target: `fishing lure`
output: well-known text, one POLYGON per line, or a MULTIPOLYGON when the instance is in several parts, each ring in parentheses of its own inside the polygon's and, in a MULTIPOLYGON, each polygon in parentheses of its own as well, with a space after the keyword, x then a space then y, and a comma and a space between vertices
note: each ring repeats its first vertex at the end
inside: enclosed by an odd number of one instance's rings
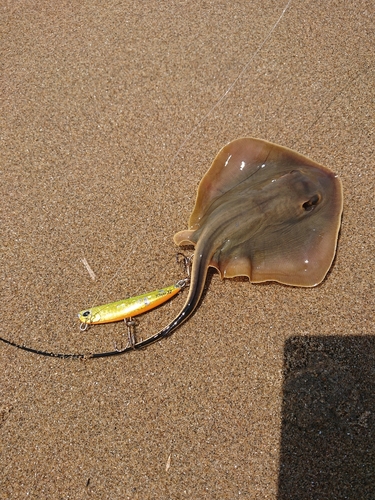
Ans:
POLYGON ((188 257, 179 251, 176 256, 177 263, 182 265, 186 274, 186 278, 181 280, 174 284, 164 288, 159 289, 136 296, 102 305, 93 307, 79 312, 78 317, 81 322, 80 330, 85 331, 89 325, 97 324, 101 324, 125 320, 144 313, 164 303, 173 297, 189 284, 190 280, 190 271, 192 256, 188 257))
POLYGON ((186 284, 186 280, 181 280, 175 284, 146 293, 139 295, 100 306, 92 307, 78 313, 78 317, 81 322, 80 330, 85 331, 89 325, 98 325, 104 323, 111 323, 115 321, 120 321, 137 316, 157 307, 178 294, 186 284))
POLYGON ((78 313, 78 317, 81 323, 80 328, 81 332, 86 331, 90 325, 114 322, 124 320, 127 327, 128 341, 126 347, 119 349, 115 344, 115 350, 113 351, 92 354, 56 353, 44 351, 21 345, 0 337, 0 340, 7 344, 35 354, 51 357, 77 359, 101 358, 121 354, 127 351, 143 347, 144 340, 137 343, 134 332, 134 328, 136 324, 133 318, 159 306, 171 299, 190 284, 190 272, 193 255, 188 257, 178 251, 176 257, 177 263, 182 265, 186 274, 186 277, 169 286, 136 296, 83 310, 78 313))
POLYGON ((181 280, 175 284, 143 294, 125 299, 84 310, 78 313, 78 317, 81 322, 80 330, 85 331, 89 325, 108 323, 124 320, 144 313, 164 303, 180 292, 186 284, 186 280, 181 280))
POLYGON ((128 342, 127 347, 134 348, 136 341, 134 331, 135 323, 133 317, 144 313, 166 302, 176 295, 186 286, 188 279, 184 279, 179 281, 175 284, 143 294, 137 296, 90 308, 79 312, 78 317, 81 322, 80 331, 85 331, 90 325, 114 322, 124 320, 127 327, 128 337, 128 342))

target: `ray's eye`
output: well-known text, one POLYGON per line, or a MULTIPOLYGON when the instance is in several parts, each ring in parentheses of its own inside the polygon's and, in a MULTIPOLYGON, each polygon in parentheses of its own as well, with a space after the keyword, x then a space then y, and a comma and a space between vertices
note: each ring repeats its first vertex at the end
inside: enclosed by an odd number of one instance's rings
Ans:
POLYGON ((82 314, 83 317, 88 317, 90 315, 90 311, 88 310, 83 313, 82 314))
POLYGON ((303 204, 302 206, 305 211, 311 211, 317 206, 320 201, 320 197, 318 194, 314 194, 309 200, 304 203, 303 204))

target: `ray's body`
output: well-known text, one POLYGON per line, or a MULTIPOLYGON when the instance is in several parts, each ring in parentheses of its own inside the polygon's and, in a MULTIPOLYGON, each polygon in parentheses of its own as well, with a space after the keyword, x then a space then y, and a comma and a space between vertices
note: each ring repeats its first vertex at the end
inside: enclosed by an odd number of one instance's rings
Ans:
POLYGON ((170 334, 191 316, 198 304, 204 288, 208 267, 215 267, 223 278, 246 276, 253 282, 276 281, 287 285, 313 287, 323 280, 331 265, 334 258, 342 211, 342 186, 337 176, 327 168, 292 150, 259 139, 243 138, 231 142, 220 151, 199 186, 196 203, 189 221, 189 229, 176 234, 174 238, 177 245, 191 244, 195 246, 189 293, 185 305, 175 319, 159 332, 136 346, 143 347, 170 334))

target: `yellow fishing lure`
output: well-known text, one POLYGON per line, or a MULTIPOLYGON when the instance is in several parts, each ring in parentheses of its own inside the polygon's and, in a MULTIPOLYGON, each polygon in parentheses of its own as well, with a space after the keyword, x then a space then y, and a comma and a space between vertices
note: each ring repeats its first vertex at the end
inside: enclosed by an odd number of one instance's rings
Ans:
POLYGON ((107 323, 111 322, 120 321, 138 315, 142 314, 158 306, 167 301, 180 292, 185 285, 185 279, 173 285, 146 293, 138 296, 132 297, 103 305, 90 308, 79 312, 78 317, 81 322, 86 325, 107 323))
POLYGON ((136 323, 132 318, 153 309, 174 297, 184 288, 190 284, 190 270, 192 257, 187 257, 180 253, 177 253, 177 261, 182 263, 186 271, 187 277, 168 287, 162 288, 140 295, 83 310, 78 313, 78 317, 81 323, 79 328, 83 333, 91 324, 97 324, 114 322, 124 320, 127 328, 128 342, 126 346, 119 348, 115 345, 115 350, 90 354, 62 353, 45 351, 22 345, 0 337, 0 341, 28 352, 45 356, 66 359, 78 359, 101 358, 118 355, 133 349, 139 349, 155 341, 154 336, 137 343, 135 336, 134 329, 136 323))

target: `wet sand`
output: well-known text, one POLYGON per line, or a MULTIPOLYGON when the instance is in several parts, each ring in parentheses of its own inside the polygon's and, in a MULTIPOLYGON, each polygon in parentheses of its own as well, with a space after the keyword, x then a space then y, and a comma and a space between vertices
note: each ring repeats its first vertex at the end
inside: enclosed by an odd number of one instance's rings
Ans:
MULTIPOLYGON (((115 300, 173 283, 184 275, 174 261, 173 233, 186 228, 199 182, 222 145, 241 136, 256 136, 292 148, 333 169, 343 181, 344 210, 336 260, 323 284, 310 290, 273 284, 251 285, 245 278, 221 281, 215 271, 209 274, 205 292, 196 314, 170 337, 142 351, 112 358, 82 361, 41 357, 0 343, 1 499, 237 499, 375 499, 375 430, 374 225, 374 8, 371 2, 291 2, 278 24, 285 2, 105 2, 39 2, 17 1, 3 3, 0 20, 2 30, 1 123, 1 336, 17 343, 52 352, 102 352, 127 343, 124 324, 98 326, 80 334, 76 313, 87 306, 115 300), (214 106, 240 74, 232 89, 218 105, 214 106), (95 274, 94 281, 81 260, 86 260, 95 274)), ((138 338, 145 338, 169 322, 182 306, 186 293, 139 320, 138 338)))

